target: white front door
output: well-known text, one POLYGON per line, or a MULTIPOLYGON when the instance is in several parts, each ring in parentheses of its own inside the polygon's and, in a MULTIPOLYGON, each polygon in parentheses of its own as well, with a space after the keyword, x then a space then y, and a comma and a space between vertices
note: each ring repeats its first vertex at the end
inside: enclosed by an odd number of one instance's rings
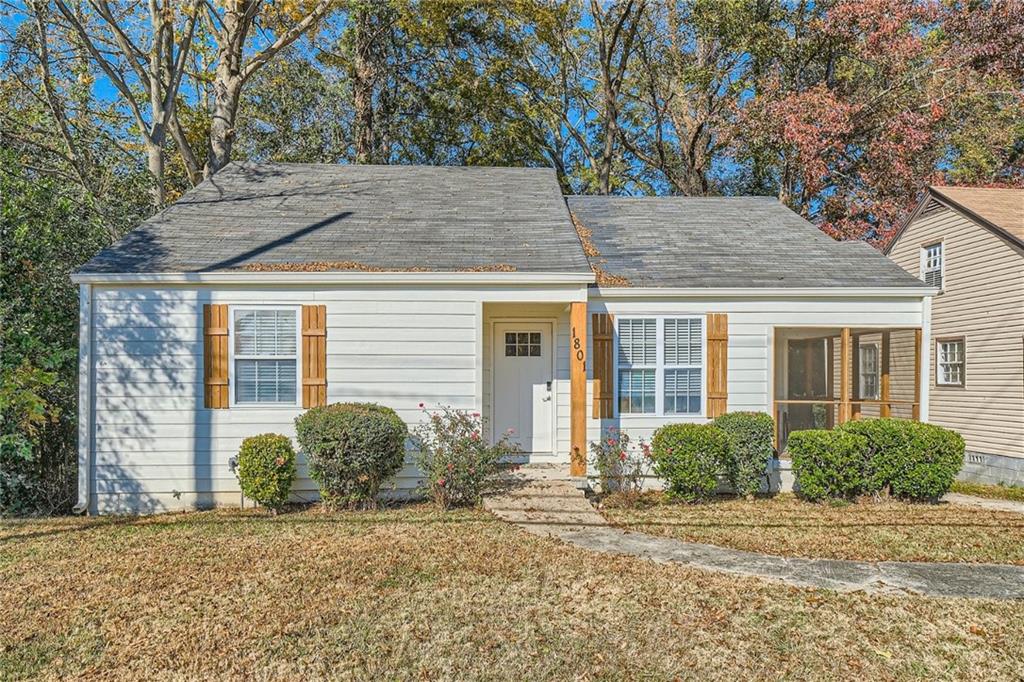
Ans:
POLYGON ((553 451, 553 391, 554 367, 552 351, 552 324, 547 322, 495 323, 493 346, 493 409, 492 422, 495 439, 512 428, 513 438, 525 454, 551 455, 553 451))

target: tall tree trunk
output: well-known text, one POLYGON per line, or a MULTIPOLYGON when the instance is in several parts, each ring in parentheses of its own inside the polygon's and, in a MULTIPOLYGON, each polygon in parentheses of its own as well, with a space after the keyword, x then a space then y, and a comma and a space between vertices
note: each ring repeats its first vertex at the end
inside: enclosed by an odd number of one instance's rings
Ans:
POLYGON ((376 72, 376 65, 372 9, 364 5, 357 10, 355 18, 355 42, 352 74, 356 159, 356 163, 365 164, 374 162, 375 141, 374 118, 374 96, 376 72))
POLYGON ((208 178, 223 168, 230 162, 235 134, 235 124, 242 83, 240 76, 232 71, 229 66, 222 63, 217 67, 213 93, 208 152, 203 175, 208 178))

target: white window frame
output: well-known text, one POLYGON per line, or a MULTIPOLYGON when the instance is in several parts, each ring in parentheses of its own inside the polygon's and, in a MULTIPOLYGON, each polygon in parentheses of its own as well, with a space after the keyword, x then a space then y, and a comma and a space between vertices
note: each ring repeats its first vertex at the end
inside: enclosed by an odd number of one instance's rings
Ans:
POLYGON ((879 343, 863 343, 859 345, 858 352, 860 356, 858 359, 858 398, 862 400, 876 400, 880 399, 881 358, 879 343), (864 351, 868 349, 873 349, 875 354, 875 363, 874 372, 869 374, 874 377, 875 390, 874 395, 867 395, 865 392, 865 386, 864 377, 869 375, 864 369, 864 351))
POLYGON ((928 273, 938 271, 940 279, 939 290, 944 290, 946 281, 945 274, 945 266, 946 262, 945 253, 945 244, 943 239, 938 241, 925 244, 921 247, 920 256, 920 279, 924 282, 928 273), (929 268, 928 263, 929 258, 928 251, 937 247, 939 251, 939 261, 938 268, 929 268))
MULTIPOLYGON (((228 332, 229 364, 228 368, 229 408, 258 409, 280 409, 300 406, 302 397, 302 306, 286 304, 260 304, 258 305, 229 305, 228 314, 228 332), (236 397, 235 311, 257 311, 259 310, 289 310, 295 312, 296 351, 295 355, 296 367, 296 400, 292 402, 237 402, 236 397)), ((256 356, 242 355, 239 359, 287 359, 287 356, 256 356)))
POLYGON ((935 344, 935 381, 937 386, 955 388, 963 388, 966 384, 966 337, 953 337, 951 338, 936 339, 935 344), (960 344, 960 361, 956 363, 943 363, 942 358, 942 348, 944 344, 960 344), (945 380, 943 369, 943 364, 948 365, 960 365, 960 382, 952 382, 945 380))
POLYGON ((614 389, 614 416, 622 420, 642 419, 651 417, 674 419, 682 421, 699 421, 705 419, 707 398, 707 358, 708 350, 705 314, 683 313, 675 314, 617 314, 614 319, 613 357, 615 358, 613 375, 614 389), (701 348, 700 381, 701 390, 700 411, 696 413, 665 413, 664 378, 666 369, 687 369, 695 365, 677 365, 665 366, 665 353, 664 324, 665 319, 697 320, 700 327, 701 348), (656 361, 654 365, 624 365, 620 362, 619 339, 619 323, 623 320, 651 320, 656 321, 656 361), (621 369, 655 369, 655 411, 642 413, 631 412, 625 413, 620 412, 619 375, 621 369))

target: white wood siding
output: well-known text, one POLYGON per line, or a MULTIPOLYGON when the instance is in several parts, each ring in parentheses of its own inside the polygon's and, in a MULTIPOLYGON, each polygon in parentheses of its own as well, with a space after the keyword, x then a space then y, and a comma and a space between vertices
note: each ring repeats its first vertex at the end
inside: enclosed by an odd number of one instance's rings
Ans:
MULTIPOLYGON (((93 410, 90 510, 102 512, 135 512, 240 503, 240 493, 229 463, 245 436, 276 431, 294 438, 294 420, 302 408, 246 407, 212 410, 203 407, 202 304, 323 304, 327 306, 328 402, 369 401, 391 406, 411 426, 423 418, 418 403, 481 410, 483 377, 481 357, 483 300, 560 301, 580 300, 584 295, 582 288, 508 287, 352 287, 332 289, 301 287, 267 289, 248 287, 94 287, 92 300, 93 410)), ((299 477, 293 490, 297 500, 315 500, 317 491, 300 456, 299 477)), ((409 492, 419 481, 415 468, 408 462, 392 484, 397 491, 409 492)))
POLYGON ((940 241, 944 243, 944 291, 932 300, 932 339, 964 336, 966 349, 966 385, 962 387, 935 386, 935 343, 930 344, 930 421, 959 431, 965 437, 968 451, 1024 458, 1024 252, 958 212, 944 207, 919 218, 909 225, 889 254, 892 259, 914 276, 920 275, 920 254, 922 246, 940 241))
MULTIPOLYGON (((702 315, 715 312, 728 314, 728 411, 771 411, 774 391, 773 340, 775 327, 829 328, 849 326, 864 329, 894 327, 920 327, 923 319, 923 302, 916 298, 855 298, 823 296, 816 298, 761 298, 754 300, 701 298, 648 300, 605 298, 591 298, 589 312, 609 312, 618 318, 639 317, 646 315, 702 315)), ((628 415, 602 420, 590 419, 591 410, 588 404, 588 440, 596 440, 609 425, 625 430, 634 438, 650 439, 657 428, 667 423, 707 421, 701 416, 674 415, 665 417, 628 415)))
MULTIPOLYGON (((253 407, 210 410, 203 408, 202 304, 326 304, 328 321, 328 401, 375 401, 393 408, 412 426, 423 417, 418 404, 445 404, 490 414, 490 322, 495 318, 538 317, 555 319, 556 462, 569 462, 569 355, 568 302, 585 300, 586 291, 578 287, 413 287, 379 286, 261 288, 241 286, 96 287, 92 294, 92 406, 90 510, 104 512, 142 512, 240 502, 239 487, 227 464, 246 436, 273 431, 294 437, 294 419, 302 409, 253 407)), ((748 300, 703 298, 645 300, 592 296, 588 312, 608 312, 620 318, 649 315, 700 315, 718 311, 729 314, 729 410, 770 410, 772 390, 772 340, 774 327, 915 327, 923 322, 920 299, 809 297, 748 300)), ((591 419, 592 386, 588 386, 588 440, 596 440, 607 426, 616 425, 636 437, 650 438, 661 424, 695 418, 630 416, 608 420, 591 419)), ((316 489, 300 460, 300 478, 295 487, 297 499, 315 500, 316 489)), ((416 487, 418 474, 408 463, 393 483, 398 492, 416 487)))

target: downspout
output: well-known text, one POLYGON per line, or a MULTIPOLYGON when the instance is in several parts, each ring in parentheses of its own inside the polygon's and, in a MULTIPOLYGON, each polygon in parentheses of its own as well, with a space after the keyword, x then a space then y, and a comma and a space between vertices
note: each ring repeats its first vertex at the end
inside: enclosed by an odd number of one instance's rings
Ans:
POLYGON ((76 515, 89 512, 92 465, 92 424, 93 420, 92 397, 93 356, 92 331, 92 284, 80 283, 79 340, 79 399, 78 422, 78 501, 72 510, 76 515))

